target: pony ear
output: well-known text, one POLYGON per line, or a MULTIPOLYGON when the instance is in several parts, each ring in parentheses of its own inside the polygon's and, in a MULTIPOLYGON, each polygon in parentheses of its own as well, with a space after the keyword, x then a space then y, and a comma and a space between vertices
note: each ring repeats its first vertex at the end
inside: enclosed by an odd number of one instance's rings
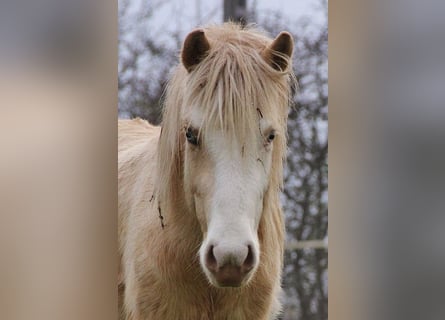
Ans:
POLYGON ((203 30, 199 28, 198 30, 192 31, 186 38, 183 45, 181 56, 182 62, 187 71, 191 72, 195 66, 201 62, 207 55, 210 48, 209 42, 208 41, 203 30))
POLYGON ((269 46, 264 49, 262 55, 266 62, 270 65, 275 69, 279 71, 285 71, 289 65, 289 61, 292 56, 293 49, 294 45, 293 38, 289 32, 284 31, 279 34, 269 46))

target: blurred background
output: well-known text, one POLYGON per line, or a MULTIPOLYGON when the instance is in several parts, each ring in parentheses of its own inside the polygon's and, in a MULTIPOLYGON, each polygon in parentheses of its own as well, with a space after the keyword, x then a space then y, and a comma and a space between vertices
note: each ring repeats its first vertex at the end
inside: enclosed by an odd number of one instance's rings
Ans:
MULTIPOLYGON (((196 25, 209 21, 222 22, 224 15, 223 1, 162 1, 128 2, 101 0, 10 0, 0 2, 0 319, 41 320, 117 319, 116 273, 118 268, 117 245, 117 116, 122 117, 141 116, 159 122, 159 79, 167 79, 184 35, 196 25)), ((445 2, 436 0, 375 0, 337 0, 329 6, 329 313, 330 320, 445 320, 445 169, 445 62, 445 2)), ((287 219, 288 236, 284 282, 286 293, 285 319, 326 319, 326 286, 327 250, 319 247, 327 244, 326 177, 326 80, 327 58, 326 2, 308 1, 246 1, 247 22, 255 22, 273 35, 285 28, 296 37, 295 68, 300 88, 294 99, 289 122, 289 158, 283 202, 287 219)))
POLYGON ((141 117, 155 124, 160 122, 164 89, 173 68, 179 61, 178 56, 184 38, 193 28, 210 23, 221 23, 230 19, 245 24, 255 24, 273 37, 283 30, 293 33, 295 44, 293 65, 299 88, 294 93, 289 113, 288 130, 289 137, 287 163, 282 201, 286 222, 287 237, 283 278, 283 287, 285 291, 283 320, 293 319, 316 320, 328 319, 328 233, 328 183, 327 179, 328 129, 328 53, 327 0, 278 0, 274 1, 256 0, 218 0, 208 1, 160 0, 156 1, 142 0, 119 0, 119 39, 118 80, 119 118, 141 117))

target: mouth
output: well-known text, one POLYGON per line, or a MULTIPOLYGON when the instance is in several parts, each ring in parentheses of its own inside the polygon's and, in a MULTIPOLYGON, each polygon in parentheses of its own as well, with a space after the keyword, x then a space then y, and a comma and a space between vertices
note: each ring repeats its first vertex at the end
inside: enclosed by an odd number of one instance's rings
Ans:
POLYGON ((247 270, 241 267, 229 264, 219 268, 216 272, 212 270, 208 270, 208 268, 204 268, 206 275, 208 279, 212 285, 218 288, 229 288, 227 287, 237 288, 242 287, 249 283, 252 277, 254 272, 254 268, 250 268, 247 270))
POLYGON ((237 288, 244 287, 250 280, 250 276, 247 276, 242 279, 237 279, 230 277, 223 276, 218 279, 216 277, 215 280, 214 286, 215 286, 219 288, 226 288, 230 287, 233 288, 237 288))

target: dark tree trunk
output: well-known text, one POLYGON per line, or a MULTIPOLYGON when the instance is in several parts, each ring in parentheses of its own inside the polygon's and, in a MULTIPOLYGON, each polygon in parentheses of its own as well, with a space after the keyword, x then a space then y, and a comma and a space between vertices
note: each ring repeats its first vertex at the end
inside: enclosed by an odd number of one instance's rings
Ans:
POLYGON ((224 0, 224 15, 223 17, 224 21, 232 21, 237 22, 243 25, 246 25, 247 21, 247 17, 246 0, 224 0))

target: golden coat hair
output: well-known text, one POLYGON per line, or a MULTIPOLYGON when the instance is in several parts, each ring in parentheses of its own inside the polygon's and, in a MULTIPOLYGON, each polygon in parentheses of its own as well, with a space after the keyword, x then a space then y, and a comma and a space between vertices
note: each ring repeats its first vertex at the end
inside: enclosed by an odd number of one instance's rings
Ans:
POLYGON ((119 233, 119 307, 121 319, 186 320, 257 320, 275 319, 280 310, 279 300, 284 238, 284 224, 279 202, 286 143, 286 124, 290 81, 292 77, 290 63, 293 45, 292 39, 288 33, 283 32, 273 41, 260 32, 251 28, 243 29, 233 23, 193 31, 185 41, 182 52, 182 63, 176 69, 167 89, 163 118, 162 129, 140 119, 119 121, 118 161, 119 233), (259 115, 269 120, 278 132, 274 142, 269 180, 263 199, 262 211, 257 231, 260 251, 258 267, 246 286, 222 288, 211 285, 202 270, 198 254, 204 236, 201 222, 188 202, 184 189, 187 184, 184 166, 185 155, 184 116, 195 105, 200 105, 203 120, 198 133, 204 140, 209 127, 218 127, 226 133, 226 139, 241 139, 248 142, 254 130, 258 130, 259 115))

